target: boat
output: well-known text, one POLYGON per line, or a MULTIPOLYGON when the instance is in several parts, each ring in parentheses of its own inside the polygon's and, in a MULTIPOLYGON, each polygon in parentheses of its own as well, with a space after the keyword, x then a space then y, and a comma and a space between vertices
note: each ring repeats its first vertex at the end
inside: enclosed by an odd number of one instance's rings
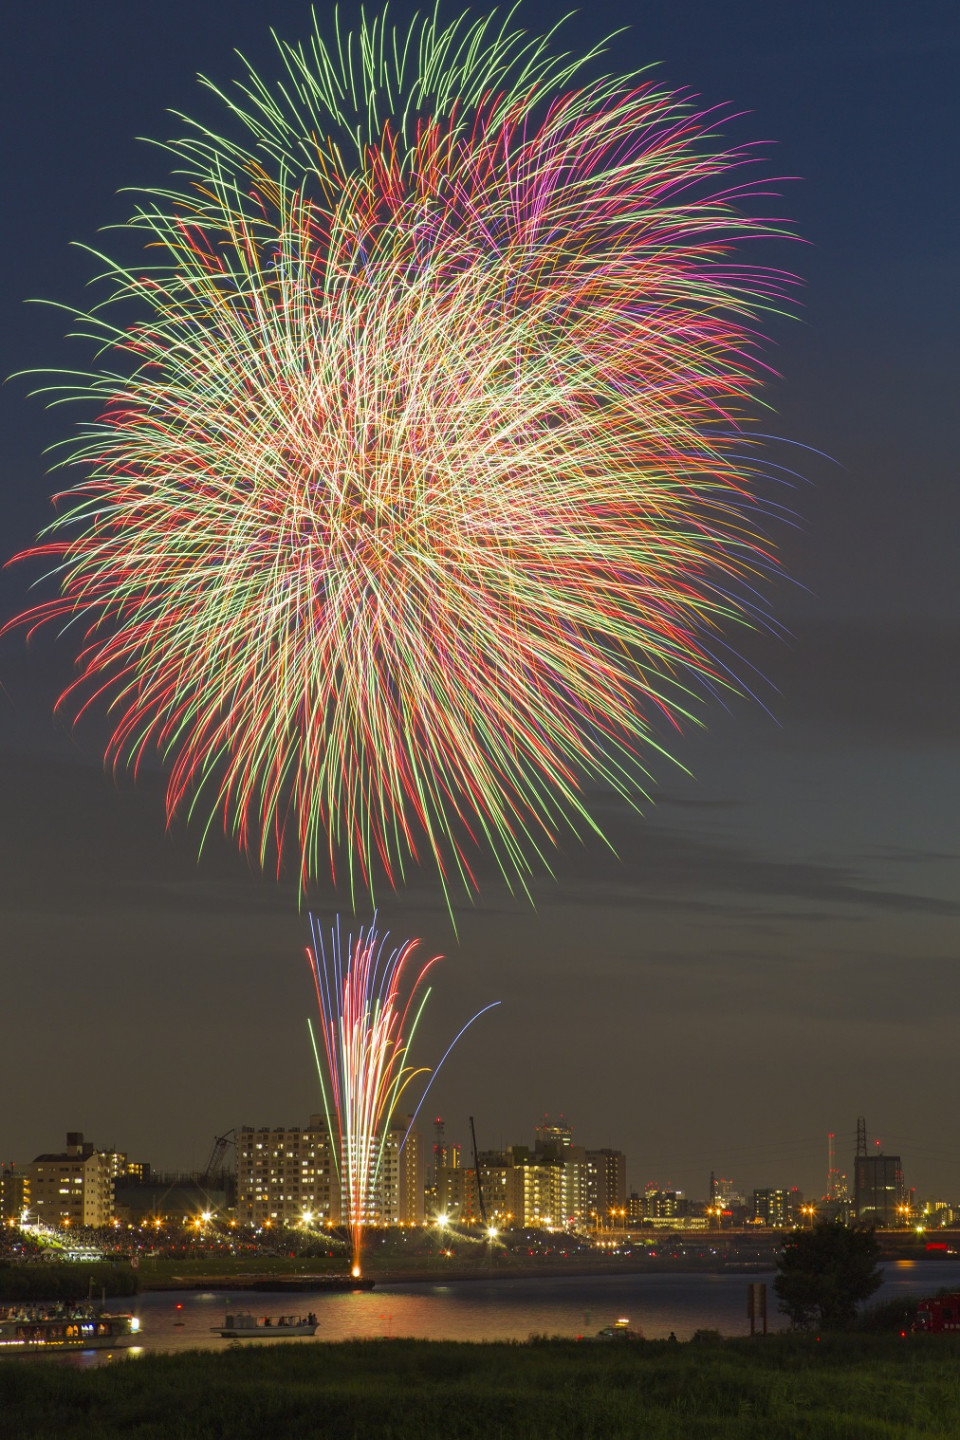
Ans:
POLYGON ((314 1335, 318 1324, 317 1317, 312 1312, 306 1316, 284 1315, 275 1320, 271 1317, 256 1317, 248 1313, 226 1314, 224 1325, 211 1327, 212 1332, 229 1339, 273 1339, 314 1335))
POLYGON ((75 1306, 59 1304, 46 1306, 27 1305, 0 1307, 0 1354, 21 1354, 122 1348, 134 1343, 139 1334, 140 1324, 138 1317, 125 1313, 108 1312, 89 1305, 75 1306))
POLYGON ((960 1330, 960 1293, 940 1293, 938 1296, 920 1299, 911 1328, 914 1332, 929 1334, 956 1333, 960 1330))
POLYGON ((635 1342, 643 1339, 643 1332, 638 1328, 631 1328, 629 1319, 621 1316, 614 1324, 606 1326, 598 1332, 596 1339, 600 1341, 629 1342, 635 1342))
POLYGON ((208 1291, 212 1290, 269 1293, 301 1292, 308 1293, 334 1293, 373 1290, 375 1282, 372 1278, 322 1274, 317 1275, 261 1276, 254 1277, 242 1272, 235 1275, 190 1277, 173 1276, 174 1288, 184 1291, 208 1291))
POLYGON ((296 1275, 292 1276, 262 1277, 253 1280, 242 1279, 239 1288, 260 1292, 285 1292, 332 1293, 374 1289, 375 1282, 373 1278, 337 1275, 296 1275))

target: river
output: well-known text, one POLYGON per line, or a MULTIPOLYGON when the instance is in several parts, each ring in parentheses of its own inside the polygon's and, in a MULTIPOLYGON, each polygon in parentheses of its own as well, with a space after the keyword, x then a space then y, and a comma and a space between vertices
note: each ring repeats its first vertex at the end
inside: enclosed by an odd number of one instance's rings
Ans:
MULTIPOLYGON (((268 1315, 316 1313, 319 1323, 315 1339, 323 1342, 388 1337, 470 1341, 526 1340, 532 1335, 573 1337, 592 1334, 623 1316, 648 1338, 688 1340, 697 1329, 714 1329, 725 1335, 747 1335, 746 1299, 748 1282, 767 1282, 770 1329, 784 1328, 785 1320, 777 1311, 772 1272, 753 1274, 660 1273, 416 1283, 380 1284, 372 1291, 337 1294, 268 1294, 253 1292, 147 1292, 130 1301, 110 1300, 108 1310, 134 1310, 141 1322, 139 1353, 221 1348, 228 1343, 212 1332, 228 1311, 268 1315)), ((900 1261, 884 1264, 884 1282, 875 1299, 934 1293, 940 1287, 960 1290, 960 1261, 900 1261)), ((314 1340, 278 1340, 282 1344, 314 1344, 314 1340)), ((83 1361, 90 1364, 103 1357, 90 1354, 83 1361)))

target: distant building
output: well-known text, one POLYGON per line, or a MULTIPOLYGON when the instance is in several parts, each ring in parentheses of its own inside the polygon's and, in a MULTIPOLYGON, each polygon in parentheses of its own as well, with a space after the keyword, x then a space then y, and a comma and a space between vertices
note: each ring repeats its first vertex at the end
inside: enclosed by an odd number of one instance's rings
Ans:
POLYGON ((711 1175, 711 1204, 714 1208, 718 1207, 722 1210, 745 1206, 745 1198, 738 1190, 734 1181, 727 1177, 711 1175))
POLYGON ((84 1141, 83 1132, 68 1132, 65 1152, 39 1154, 29 1167, 29 1215, 43 1224, 54 1228, 83 1226, 97 1228, 111 1224, 114 1217, 113 1169, 110 1155, 96 1150, 92 1144, 84 1141))
POLYGON ((930 1198, 923 1203, 922 1213, 925 1224, 941 1228, 955 1224, 958 1213, 957 1208, 948 1201, 940 1198, 930 1198))
POLYGON ((538 1156, 531 1156, 527 1151, 520 1164, 515 1166, 519 1224, 525 1228, 541 1226, 563 1228, 566 1222, 564 1211, 564 1161, 538 1156))
POLYGON ((438 1176, 441 1171, 459 1168, 461 1156, 460 1145, 447 1141, 445 1133, 445 1121, 438 1115, 433 1122, 434 1141, 429 1157, 429 1163, 425 1164, 424 1207, 425 1215, 432 1217, 443 1212, 439 1200, 438 1176))
POLYGON ((857 1154, 854 1163, 854 1211, 857 1219, 880 1228, 893 1228, 899 1221, 898 1209, 904 1202, 903 1176, 900 1156, 857 1154))
POLYGON ((300 1224, 309 1216, 308 1224, 341 1223, 341 1197, 331 1137, 323 1117, 315 1114, 306 1128, 241 1127, 237 1132, 237 1218, 242 1224, 292 1226, 300 1224))
MULTIPOLYGON (((293 1226, 303 1224, 346 1223, 347 1215, 333 1144, 323 1116, 313 1115, 307 1128, 265 1128, 241 1127, 237 1133, 237 1219, 243 1224, 293 1226)), ((422 1139, 416 1128, 407 1133, 409 1119, 396 1119, 379 1150, 379 1162, 366 1213, 362 1217, 365 1224, 380 1226, 422 1223, 424 1216, 424 1157, 422 1139)))
POLYGON ((480 1152, 479 1157, 484 1204, 488 1222, 502 1228, 521 1225, 522 1221, 522 1190, 518 1189, 519 1179, 511 1150, 503 1152, 497 1151, 480 1152))
POLYGON ((615 1149, 585 1150, 586 1182, 585 1207, 587 1218, 592 1218, 597 1225, 607 1225, 625 1220, 627 1204, 626 1179, 626 1161, 624 1153, 615 1149))
POLYGON ((671 1221, 685 1217, 687 1213, 687 1202, 681 1191, 660 1189, 649 1186, 645 1189, 641 1204, 643 1220, 654 1222, 671 1221))
POLYGON ((126 1153, 110 1150, 104 1152, 110 1163, 112 1175, 116 1184, 131 1181, 138 1183, 149 1183, 152 1168, 148 1162, 140 1161, 131 1161, 126 1153))
POLYGON ((425 1147, 422 1135, 415 1127, 409 1128, 410 1117, 405 1117, 402 1124, 406 1140, 400 1154, 399 1197, 399 1207, 401 1224, 422 1224, 425 1219, 425 1147))
POLYGON ((424 1223, 424 1150, 422 1138, 415 1128, 409 1129, 411 1116, 394 1118, 381 1151, 380 1168, 375 1187, 374 1208, 367 1223, 386 1226, 424 1223))
POLYGON ((799 1216, 802 1194, 796 1188, 788 1189, 780 1189, 755 1189, 752 1196, 751 1217, 754 1222, 773 1228, 787 1228, 795 1224, 799 1216))
POLYGON ((445 1121, 439 1116, 433 1121, 434 1139, 432 1154, 432 1162, 427 1180, 430 1185, 436 1185, 436 1169, 441 1168, 458 1168, 460 1163, 460 1145, 447 1141, 445 1134, 445 1121))
MULTIPOLYGON (((518 1144, 503 1152, 493 1151, 481 1152, 479 1156, 482 1193, 487 1222, 501 1227, 530 1228, 545 1226, 558 1229, 574 1228, 585 1223, 586 1169, 585 1152, 577 1147, 566 1147, 560 1155, 538 1153, 518 1144)), ((465 1224, 480 1223, 481 1219, 476 1173, 473 1168, 446 1167, 437 1170, 436 1213, 465 1224)))
POLYGON ((563 1158, 564 1153, 572 1147, 573 1141, 572 1128, 563 1115, 552 1121, 548 1115, 544 1115, 542 1123, 535 1127, 535 1150, 537 1154, 553 1158, 563 1158))
POLYGON ((508 1208, 513 1214, 513 1226, 525 1228, 543 1226, 558 1229, 572 1229, 584 1226, 589 1222, 587 1199, 588 1189, 588 1172, 586 1152, 580 1146, 549 1146, 550 1153, 531 1153, 527 1146, 513 1146, 509 1152, 512 1166, 508 1208))
POLYGON ((478 1224, 480 1216, 475 1169, 456 1166, 438 1167, 436 1172, 435 1203, 437 1217, 445 1217, 453 1223, 464 1224, 478 1224))
POLYGON ((586 1229, 590 1223, 590 1169, 587 1151, 582 1147, 570 1145, 562 1153, 563 1169, 561 1199, 561 1216, 564 1227, 568 1229, 586 1229))
POLYGON ((28 1171, 20 1169, 13 1163, 2 1163, 0 1167, 0 1223, 19 1221, 25 1211, 29 1211, 30 1201, 30 1179, 28 1171))

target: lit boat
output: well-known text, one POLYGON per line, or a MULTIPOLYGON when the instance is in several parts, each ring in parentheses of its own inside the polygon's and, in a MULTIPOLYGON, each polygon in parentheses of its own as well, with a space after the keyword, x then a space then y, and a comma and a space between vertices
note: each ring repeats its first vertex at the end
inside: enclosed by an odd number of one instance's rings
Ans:
POLYGON ((223 1326, 210 1327, 213 1332, 230 1339, 272 1339, 296 1336, 311 1336, 315 1334, 318 1322, 316 1316, 311 1313, 307 1316, 280 1316, 275 1320, 271 1317, 258 1317, 248 1314, 226 1314, 223 1326))
POLYGON ((642 1330, 630 1328, 629 1318, 621 1317, 612 1325, 608 1325, 599 1331, 596 1338, 602 1341, 629 1342, 643 1340, 642 1330))
POLYGON ((139 1336, 140 1320, 132 1315, 107 1312, 88 1306, 72 1307, 65 1305, 43 1307, 24 1305, 0 1307, 0 1354, 26 1354, 35 1352, 120 1348, 134 1343, 139 1336))

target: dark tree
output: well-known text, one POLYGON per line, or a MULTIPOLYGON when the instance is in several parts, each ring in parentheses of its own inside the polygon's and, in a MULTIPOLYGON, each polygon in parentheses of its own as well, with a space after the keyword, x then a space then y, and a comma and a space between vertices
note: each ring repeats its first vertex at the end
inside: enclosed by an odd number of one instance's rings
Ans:
POLYGON ((798 1231, 786 1239, 777 1262, 778 1274, 773 1286, 780 1300, 780 1309, 789 1316, 794 1326, 800 1328, 816 1324, 829 1329, 843 1328, 854 1320, 858 1304, 868 1299, 882 1283, 882 1273, 878 1267, 880 1248, 871 1228, 822 1220, 809 1230, 798 1231))

